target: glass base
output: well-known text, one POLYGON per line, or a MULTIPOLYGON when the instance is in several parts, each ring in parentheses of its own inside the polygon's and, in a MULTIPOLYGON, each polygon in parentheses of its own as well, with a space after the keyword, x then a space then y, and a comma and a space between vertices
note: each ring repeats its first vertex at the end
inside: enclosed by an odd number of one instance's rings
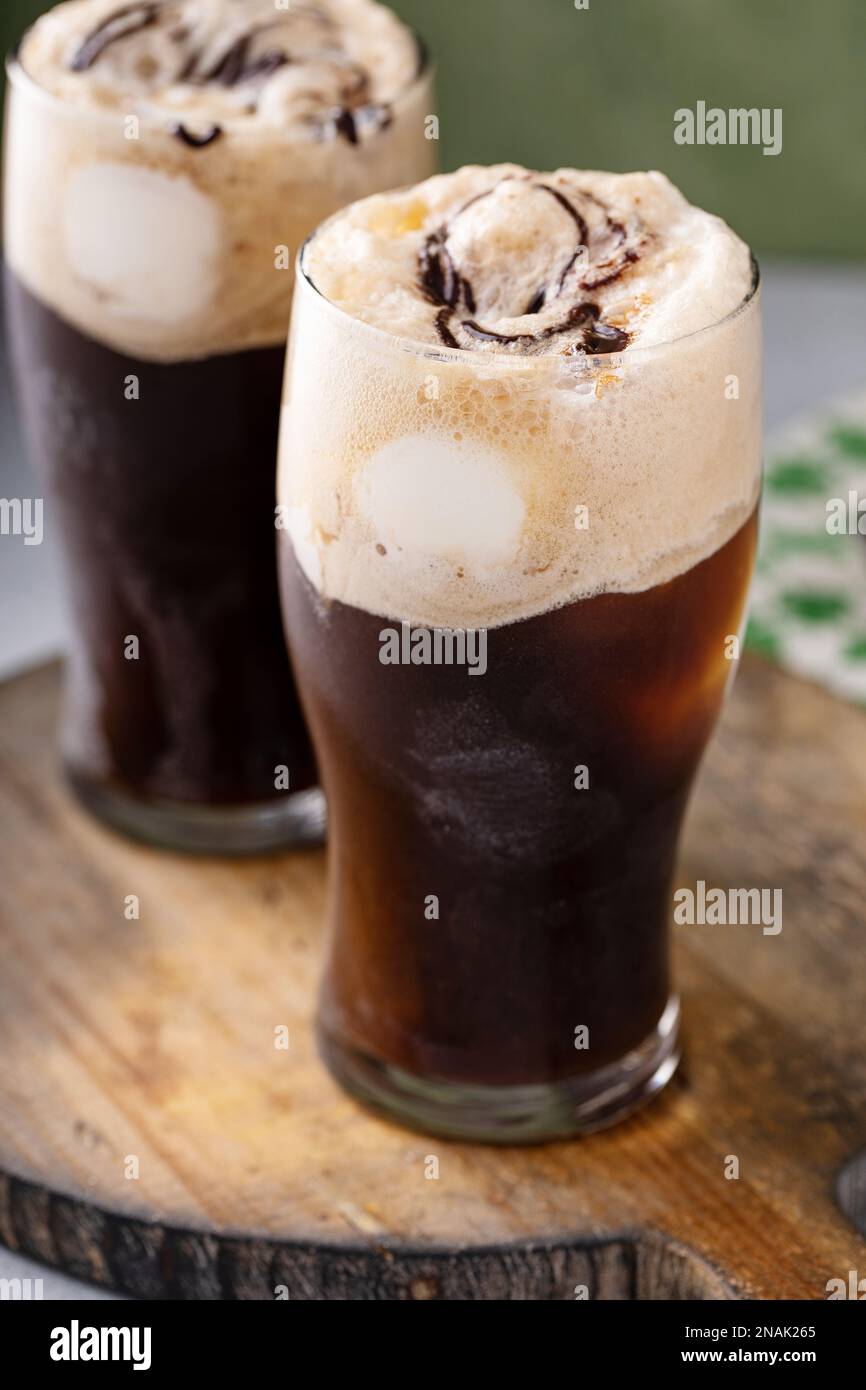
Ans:
POLYGON ((97 782, 67 767, 67 779, 77 797, 89 811, 112 828, 134 838, 158 847, 190 853, 222 855, 252 855, 285 849, 317 846, 325 842, 326 810, 323 792, 316 788, 245 806, 209 806, 157 800, 140 800, 112 786, 97 782))
POLYGON ((680 1059, 678 1036, 680 1011, 678 998, 672 996, 656 1028, 639 1047, 615 1063, 592 1072, 553 1083, 513 1086, 488 1086, 421 1078, 391 1064, 373 1059, 319 1027, 319 1046, 324 1061, 336 1080, 359 1101, 411 1128, 447 1138, 502 1144, 537 1143, 596 1131, 616 1123, 649 1101, 672 1077, 680 1059))

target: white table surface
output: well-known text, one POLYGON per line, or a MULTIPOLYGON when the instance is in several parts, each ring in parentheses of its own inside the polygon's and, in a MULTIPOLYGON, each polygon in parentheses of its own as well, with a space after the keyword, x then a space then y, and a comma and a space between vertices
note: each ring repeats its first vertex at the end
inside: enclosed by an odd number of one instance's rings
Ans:
MULTIPOLYGON (((866 267, 779 261, 770 259, 763 261, 765 329, 765 419, 768 435, 841 394, 866 385, 866 267)), ((25 547, 19 537, 0 537, 0 679, 44 660, 63 649, 64 617, 55 549, 48 535, 41 546, 25 547)), ((0 497, 38 496, 26 465, 10 400, 5 356, 0 359, 0 497)), ((113 1297, 82 1283, 57 1274, 0 1247, 0 1278, 43 1278, 45 1299, 97 1299, 113 1297)))

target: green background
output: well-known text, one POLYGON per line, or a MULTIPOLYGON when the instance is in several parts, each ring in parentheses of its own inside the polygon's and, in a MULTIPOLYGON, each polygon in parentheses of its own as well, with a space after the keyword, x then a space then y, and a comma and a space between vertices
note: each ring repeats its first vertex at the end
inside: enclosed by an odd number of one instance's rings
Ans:
MULTIPOLYGON (((659 167, 681 186, 690 199, 724 215, 758 250, 860 257, 866 254, 866 0, 589 0, 589 10, 575 10, 574 0, 392 0, 393 7, 425 36, 438 63, 442 166, 509 159, 546 169, 562 164, 615 169, 659 167), (783 108, 783 150, 777 157, 764 157, 759 147, 679 147, 673 142, 674 111, 701 101, 720 107, 783 108)), ((2 0, 1 35, 8 48, 32 18, 49 6, 34 0, 2 0)))

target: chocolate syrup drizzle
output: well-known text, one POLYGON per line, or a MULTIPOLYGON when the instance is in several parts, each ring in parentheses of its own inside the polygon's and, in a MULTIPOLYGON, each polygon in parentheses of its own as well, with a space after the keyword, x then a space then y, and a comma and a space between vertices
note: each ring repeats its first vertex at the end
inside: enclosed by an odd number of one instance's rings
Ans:
POLYGON ((189 147, 195 149, 205 148, 216 141, 223 134, 222 127, 215 124, 206 131, 199 134, 190 131, 181 123, 177 123, 172 129, 171 133, 189 147))
POLYGON ((126 5, 101 21, 83 42, 73 57, 70 66, 72 71, 80 72, 89 70, 113 43, 145 29, 156 23, 163 0, 146 0, 146 2, 126 5))
MULTIPOLYGON (((498 185, 470 198, 450 220, 428 235, 420 251, 418 268, 420 288, 430 303, 437 307, 435 323, 441 342, 449 348, 471 347, 473 340, 507 347, 517 344, 536 344, 573 332, 580 335, 569 346, 572 350, 594 355, 624 351, 631 339, 627 331, 601 321, 601 308, 589 298, 579 300, 556 323, 534 332, 502 334, 476 321, 476 296, 470 280, 459 272, 447 245, 454 221, 470 207, 493 192, 498 185), (468 316, 459 318, 459 328, 470 341, 461 343, 455 331, 455 320, 462 310, 468 316)), ((637 245, 629 245, 626 228, 595 195, 581 189, 580 195, 599 209, 605 220, 605 231, 612 244, 611 252, 577 280, 574 288, 589 292, 618 279, 639 257, 647 238, 641 237, 637 245)), ((561 295, 584 249, 589 250, 590 235, 587 220, 561 191, 543 182, 533 182, 532 187, 551 195, 575 223, 579 243, 553 282, 539 287, 523 314, 537 315, 546 304, 561 295)), ((508 175, 501 183, 516 176, 508 175)))
MULTIPOLYGON (((362 133, 387 129, 393 118, 391 106, 370 101, 370 75, 360 64, 350 61, 339 43, 339 27, 335 18, 319 6, 294 4, 291 11, 318 24, 328 36, 333 61, 345 69, 346 77, 340 93, 342 104, 311 119, 318 137, 339 136, 352 145, 359 145, 362 133)), ((278 70, 296 61, 289 52, 274 46, 253 59, 249 51, 256 36, 281 24, 281 19, 254 25, 233 41, 207 71, 199 71, 204 51, 192 51, 177 81, 201 86, 213 84, 231 88, 254 81, 265 82, 278 70)), ((70 63, 71 71, 82 72, 91 69, 112 45, 155 24, 166 0, 142 0, 122 7, 101 21, 83 41, 70 63)), ((171 131, 192 148, 205 148, 223 133, 221 127, 214 125, 204 137, 196 137, 178 123, 171 131)), ((171 32, 170 39, 179 44, 187 41, 190 32, 182 26, 171 32)), ((423 69, 427 57, 419 50, 419 71, 423 69)))
POLYGON ((200 51, 191 54, 178 79, 182 82, 198 85, 214 84, 229 87, 234 87, 261 75, 270 76, 274 71, 292 61, 290 55, 278 49, 271 49, 256 59, 250 61, 249 54, 252 43, 256 36, 278 26, 278 20, 252 26, 232 43, 206 72, 198 71, 204 54, 200 51))

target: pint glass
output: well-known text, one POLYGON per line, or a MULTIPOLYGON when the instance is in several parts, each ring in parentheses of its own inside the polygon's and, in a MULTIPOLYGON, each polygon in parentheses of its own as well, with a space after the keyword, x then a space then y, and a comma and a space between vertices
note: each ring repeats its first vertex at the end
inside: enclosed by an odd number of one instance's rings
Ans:
POLYGON ((26 436, 65 555, 72 628, 61 723, 65 773, 85 805, 118 828, 170 847, 221 852, 256 851, 322 837, 324 804, 282 637, 275 556, 273 485, 285 348, 296 250, 318 221, 354 198, 432 172, 434 145, 424 137, 431 98, 430 72, 412 36, 380 5, 326 5, 276 11, 272 3, 115 7, 65 4, 36 23, 9 67, 5 173, 5 289, 11 348, 26 436), (380 33, 374 51, 384 64, 405 53, 409 79, 388 105, 372 105, 376 76, 349 59, 368 31, 380 33))
POLYGON ((300 259, 286 380, 279 487, 281 584, 285 625, 330 807, 330 943, 318 1021, 323 1055, 334 1075, 359 1099, 422 1130, 471 1139, 528 1142, 597 1128, 629 1112, 666 1083, 678 1061, 678 1005, 669 974, 670 889, 680 827, 693 782, 732 674, 755 551, 760 463, 760 316, 757 277, 732 312, 702 330, 641 350, 532 357, 410 340, 354 316, 324 296, 308 268, 315 236, 300 259))

